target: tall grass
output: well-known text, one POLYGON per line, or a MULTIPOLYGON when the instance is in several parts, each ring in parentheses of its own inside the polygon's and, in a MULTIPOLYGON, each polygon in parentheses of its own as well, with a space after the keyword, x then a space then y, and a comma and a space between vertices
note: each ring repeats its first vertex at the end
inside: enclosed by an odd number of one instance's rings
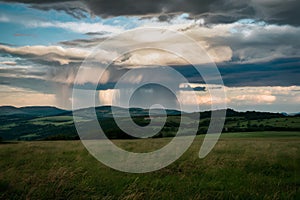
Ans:
MULTIPOLYGON (((300 137, 293 136, 289 137, 264 138, 260 137, 240 137, 236 135, 224 135, 210 154, 204 159, 198 159, 198 153, 203 137, 198 137, 188 151, 178 160, 169 166, 159 171, 143 174, 130 174, 116 171, 100 163, 88 153, 80 141, 63 141, 23 142, 12 144, 0 144, 0 199, 299 199, 300 173, 300 137)), ((171 139, 165 138, 159 139, 129 140, 114 140, 116 144, 122 148, 137 152, 147 152, 161 147, 171 139)))

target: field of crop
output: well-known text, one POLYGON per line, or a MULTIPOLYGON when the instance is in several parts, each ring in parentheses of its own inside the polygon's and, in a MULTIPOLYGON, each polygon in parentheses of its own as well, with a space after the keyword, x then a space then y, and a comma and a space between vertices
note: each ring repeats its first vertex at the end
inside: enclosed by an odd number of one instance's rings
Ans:
MULTIPOLYGON (((256 133, 225 133, 210 154, 202 160, 197 157, 203 136, 198 136, 188 151, 178 160, 169 166, 159 171, 143 174, 132 174, 116 171, 100 163, 88 153, 80 141, 44 141, 9 143, 0 143, 0 199, 300 199, 300 132, 258 132, 256 133)), ((159 138, 155 139, 127 140, 114 140, 115 143, 125 149, 137 152, 142 152, 154 150, 169 142, 171 138, 159 138)))

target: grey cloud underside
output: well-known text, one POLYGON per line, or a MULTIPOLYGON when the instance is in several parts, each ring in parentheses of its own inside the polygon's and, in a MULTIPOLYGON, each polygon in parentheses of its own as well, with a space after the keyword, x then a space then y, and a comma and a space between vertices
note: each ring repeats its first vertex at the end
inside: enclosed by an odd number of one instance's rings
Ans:
POLYGON ((280 66, 280 64, 272 63, 265 63, 265 66, 261 65, 262 66, 249 65, 251 66, 241 66, 239 70, 233 68, 234 66, 230 69, 231 68, 220 68, 221 73, 226 85, 233 86, 249 86, 247 85, 254 86, 287 86, 300 85, 299 74, 300 74, 299 63, 292 64, 289 66, 280 66))
POLYGON ((5 85, 7 86, 20 88, 27 89, 31 90, 36 91, 47 94, 55 94, 55 89, 56 88, 52 87, 56 85, 56 83, 50 82, 45 80, 33 78, 12 77, 4 77, 0 75, 0 85, 5 85))
MULTIPOLYGON (((299 77, 300 71, 299 64, 299 59, 294 59, 290 60, 279 60, 271 62, 259 64, 250 64, 244 65, 238 64, 234 65, 220 64, 218 66, 225 85, 230 87, 253 86, 285 86, 300 85, 300 81, 299 77)), ((47 73, 39 72, 27 72, 17 69, 0 69, 0 85, 6 85, 39 91, 45 93, 55 93, 52 88, 60 88, 66 84, 69 88, 73 87, 71 83, 67 84, 60 82, 54 80, 64 80, 76 74, 78 68, 70 65, 69 66, 57 67, 52 67, 47 73), (40 79, 34 78, 25 78, 26 75, 40 76, 40 79), (14 77, 7 77, 2 75, 8 73, 16 76, 14 77)), ((204 83, 202 78, 192 66, 178 66, 174 68, 185 76, 189 82, 200 83, 204 83)), ((126 69, 119 69, 111 67, 110 69, 114 71, 114 75, 108 83, 98 85, 96 89, 101 90, 112 89, 115 85, 115 81, 119 79, 120 76, 126 72, 126 69)), ((77 87, 83 89, 89 89, 94 88, 93 83, 87 83, 82 85, 78 85, 77 87)), ((205 88, 196 88, 193 90, 201 91, 205 91, 205 88)), ((159 73, 155 76, 159 78, 159 73)))
POLYGON ((300 12, 298 11, 300 6, 300 1, 296 0, 285 1, 277 0, 251 0, 247 1, 231 0, 159 0, 155 1, 149 0, 138 1, 134 0, 121 0, 109 1, 105 0, 75 1, 56 1, 58 0, 52 1, 48 0, 44 1, 34 0, 4 0, 7 2, 15 2, 26 3, 35 8, 47 10, 51 9, 62 10, 77 17, 83 17, 84 15, 83 11, 86 11, 92 14, 104 17, 108 17, 124 15, 138 15, 142 16, 149 15, 160 15, 160 20, 165 21, 169 19, 168 15, 172 16, 175 13, 187 12, 192 14, 192 17, 204 17, 208 23, 229 23, 244 18, 252 18, 266 21, 272 23, 283 24, 300 25, 300 12))
MULTIPOLYGON (((292 59, 281 59, 270 62, 261 63, 257 64, 232 64, 220 63, 217 65, 225 85, 229 87, 257 86, 287 86, 300 85, 300 81, 299 77, 300 71, 299 65, 300 66, 299 58, 292 59)), ((179 66, 174 68, 187 77, 188 81, 198 83, 205 83, 199 74, 194 70, 192 66, 179 66)))
MULTIPOLYGON (((75 56, 70 55, 70 56, 61 55, 58 53, 46 53, 43 55, 37 55, 36 53, 32 52, 26 52, 22 53, 14 52, 10 52, 0 47, 0 56, 3 57, 7 57, 7 55, 9 55, 13 57, 17 57, 23 59, 20 61, 18 61, 18 64, 23 65, 39 64, 39 65, 44 67, 49 66, 60 66, 61 64, 59 60, 62 59, 69 59, 68 63, 73 66, 73 65, 78 66, 82 63, 83 59, 75 56)), ((6 45, 9 46, 11 45, 6 45)))
POLYGON ((90 39, 77 39, 73 40, 65 41, 60 42, 59 44, 70 47, 95 47, 96 45, 100 45, 98 44, 108 38, 92 38, 90 39))

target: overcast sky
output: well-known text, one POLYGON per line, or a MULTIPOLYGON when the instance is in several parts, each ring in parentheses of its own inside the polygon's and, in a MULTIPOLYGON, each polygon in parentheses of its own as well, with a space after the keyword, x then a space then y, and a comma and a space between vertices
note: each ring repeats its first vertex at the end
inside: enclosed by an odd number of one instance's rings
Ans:
MULTIPOLYGON (((126 86, 147 80, 174 82, 177 98, 187 104, 199 104, 202 109, 209 109, 212 102, 208 90, 211 86, 206 85, 200 75, 196 73, 191 64, 207 65, 207 63, 189 63, 184 59, 166 52, 154 49, 146 49, 120 54, 124 47, 134 44, 139 48, 144 48, 150 37, 152 46, 164 44, 183 50, 187 45, 181 38, 163 33, 154 34, 150 32, 121 36, 117 35, 143 28, 162 28, 177 32, 190 38, 204 49, 210 59, 219 69, 227 96, 225 100, 228 107, 238 110, 254 110, 291 113, 300 112, 299 104, 300 100, 300 11, 299 13, 300 1, 296 0, 283 1, 277 0, 251 0, 247 1, 229 0, 173 0, 143 1, 125 0, 107 1, 103 0, 77 1, 67 1, 9 0, 0 2, 0 105, 26 106, 33 105, 49 105, 71 110, 72 90, 77 72, 82 63, 93 51, 96 46, 112 37, 117 37, 106 44, 107 48, 97 49, 98 53, 96 61, 102 64, 114 60, 110 68, 106 70, 103 80, 97 81, 96 73, 99 67, 95 66, 84 70, 79 81, 74 85, 88 91, 96 84, 98 105, 121 105, 123 92, 113 87, 123 74, 134 68, 140 70, 126 82, 126 86), (169 79, 163 70, 165 66, 170 66, 187 78, 181 81, 169 79), (197 95, 196 100, 190 92, 193 87, 197 95)), ((151 105, 149 92, 165 100, 161 102, 174 106, 173 96, 157 86, 148 86, 138 92, 139 96, 133 106, 151 105)))

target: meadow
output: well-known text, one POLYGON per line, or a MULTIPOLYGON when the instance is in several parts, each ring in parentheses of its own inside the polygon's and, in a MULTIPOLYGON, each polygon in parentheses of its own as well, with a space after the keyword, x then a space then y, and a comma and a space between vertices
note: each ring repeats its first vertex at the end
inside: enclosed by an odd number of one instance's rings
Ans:
MULTIPOLYGON (((169 166, 158 171, 142 174, 132 174, 116 171, 102 164, 89 154, 80 141, 52 141, 8 142, 0 144, 0 199, 300 199, 300 132, 244 132, 242 133, 224 133, 211 153, 203 159, 198 158, 199 149, 203 140, 203 135, 197 136, 193 144, 181 158, 169 166)), ((135 140, 113 140, 117 145, 125 149, 136 152, 147 152, 161 147, 173 138, 150 138, 135 140)))

